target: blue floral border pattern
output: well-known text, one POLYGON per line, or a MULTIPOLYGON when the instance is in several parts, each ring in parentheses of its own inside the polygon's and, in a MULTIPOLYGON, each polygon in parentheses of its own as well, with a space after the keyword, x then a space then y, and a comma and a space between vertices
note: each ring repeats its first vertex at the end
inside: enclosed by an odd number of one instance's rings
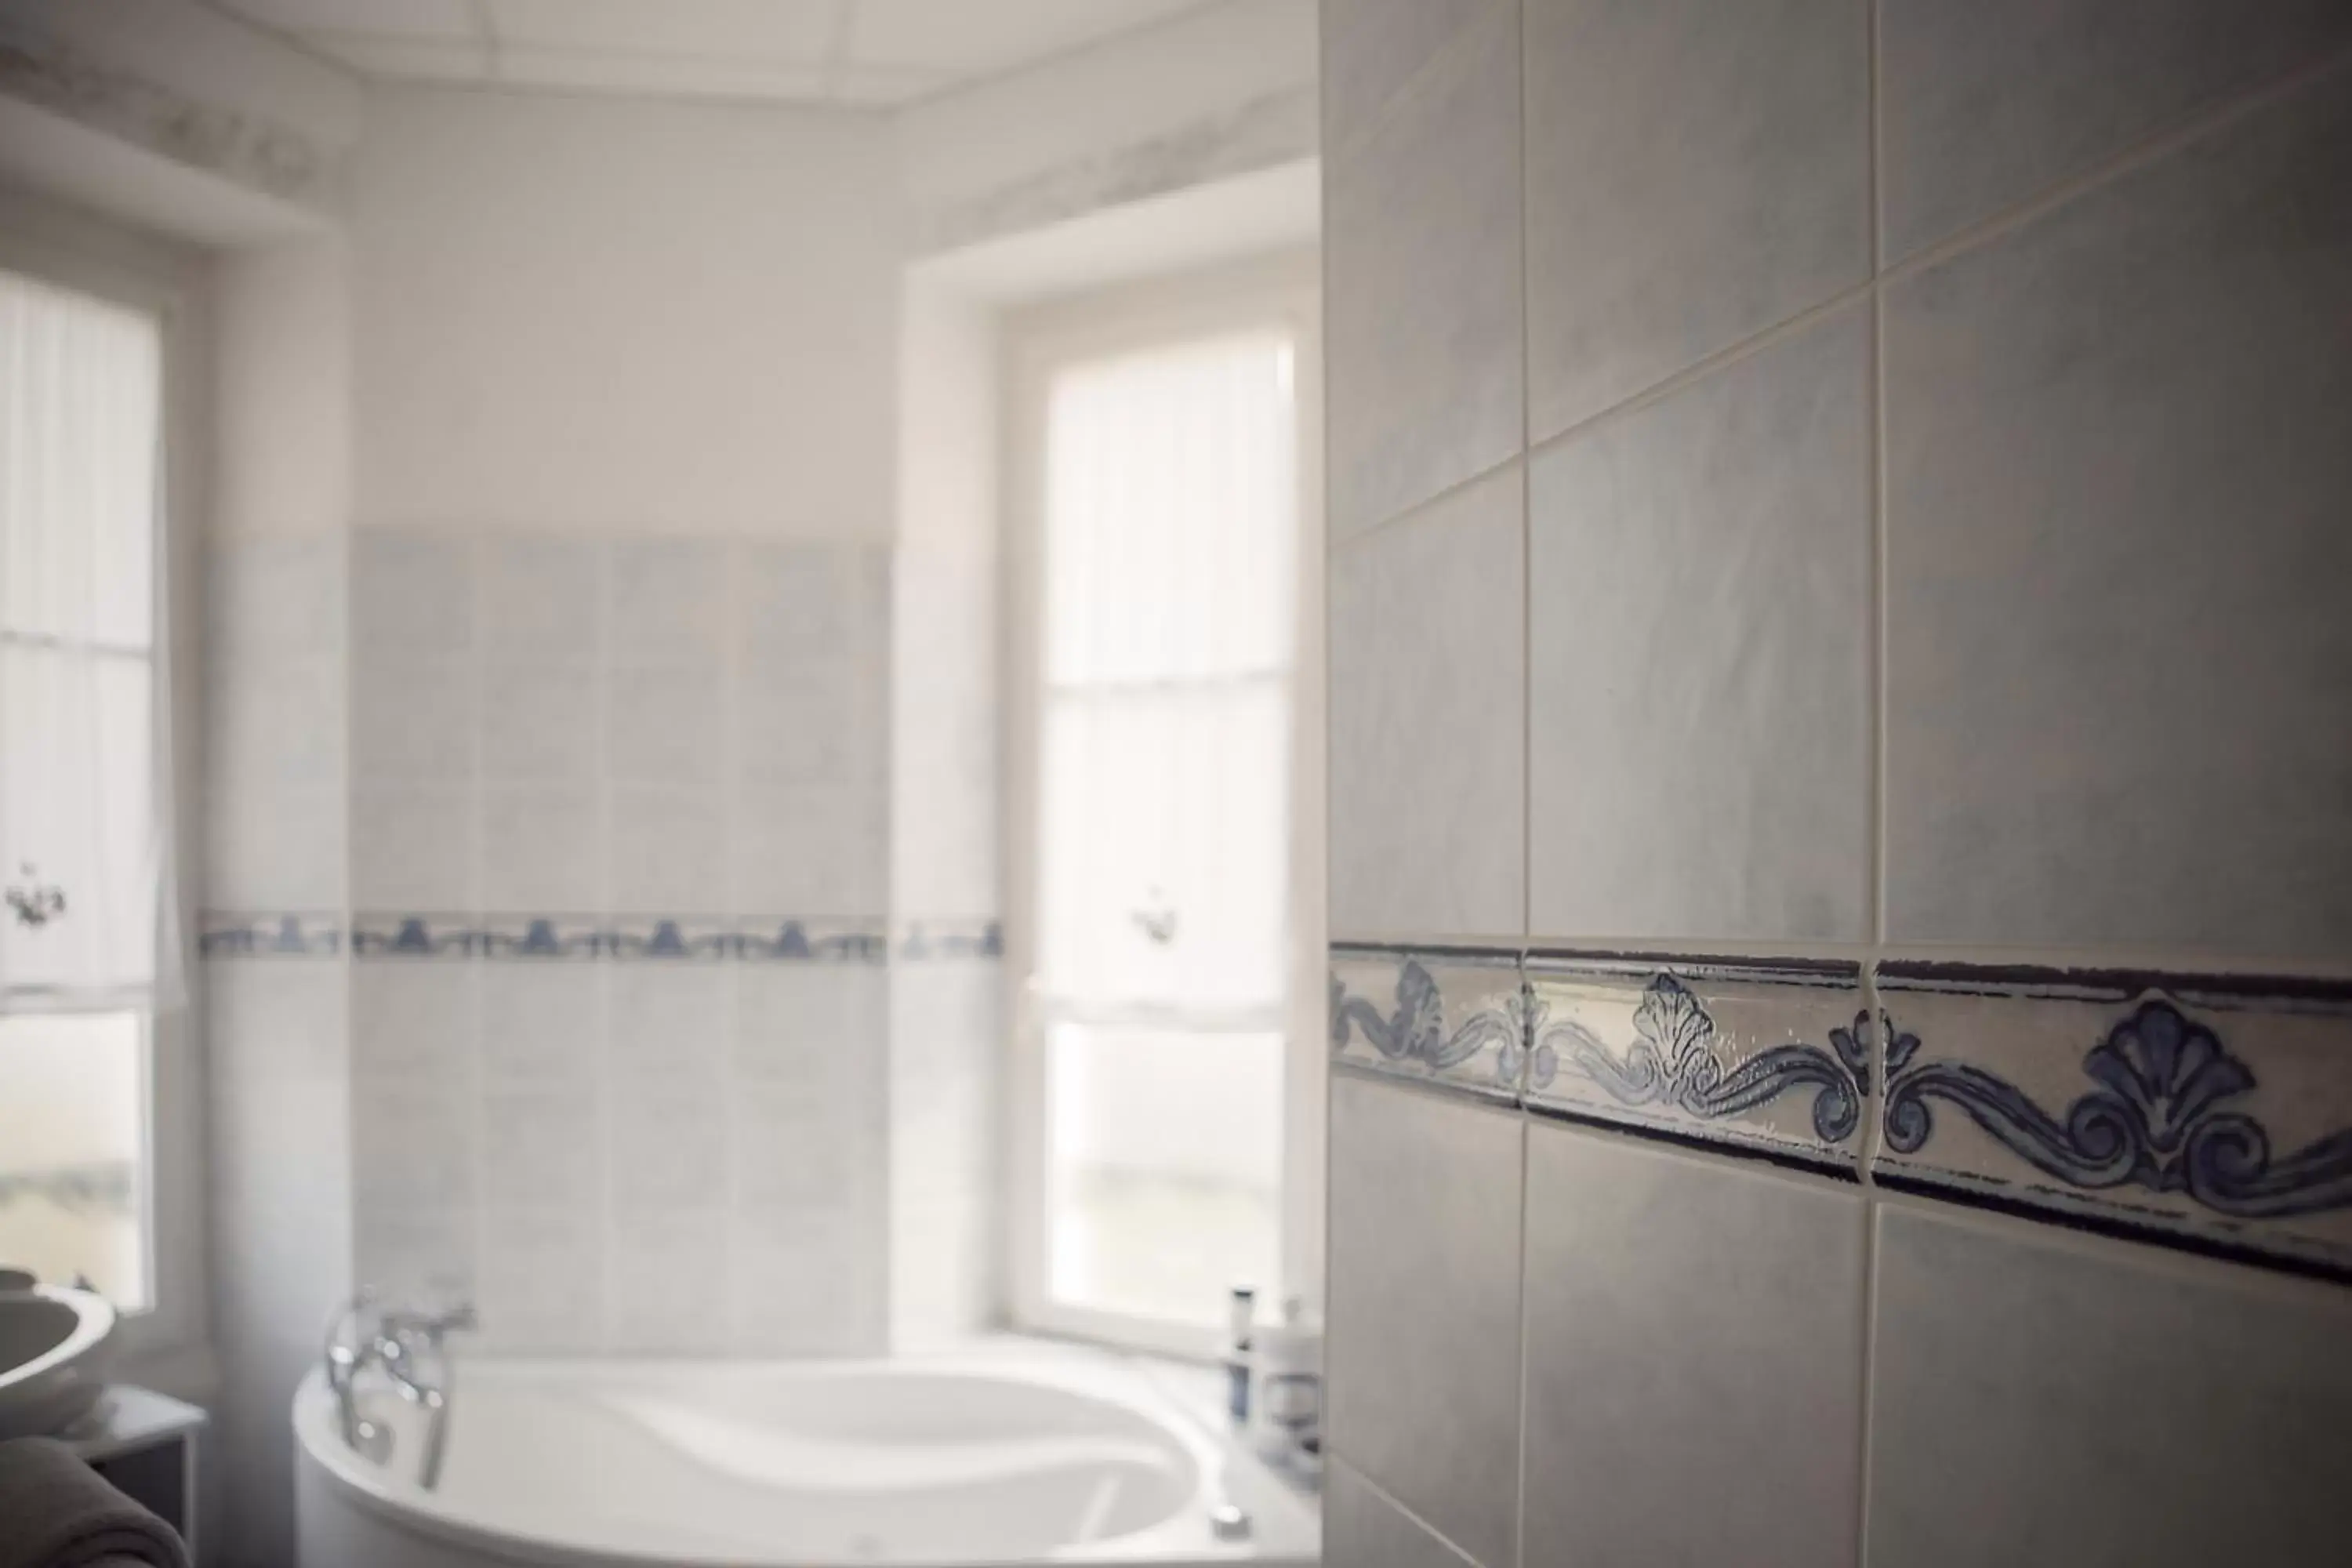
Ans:
POLYGON ((1331 1055, 1339 1063, 1391 1075, 1443 1081, 1486 1098, 1517 1099, 1527 1060, 1528 1000, 1515 955, 1334 945, 1330 951, 1328 1026, 1331 1055), (1439 973, 1469 967, 1490 978, 1498 968, 1508 971, 1499 1001, 1492 1000, 1492 984, 1483 1005, 1471 1004, 1453 1026, 1447 1026, 1448 1003, 1439 973), (1389 1001, 1354 993, 1342 970, 1394 970, 1389 1001), (1359 1039, 1368 1050, 1354 1049, 1359 1039))
POLYGON ((2144 1002, 2085 1054, 2082 1071, 2096 1084, 2056 1117, 1997 1074, 1963 1062, 1916 1059, 1920 1039, 1887 1026, 1889 1087, 1885 1107, 1885 1147, 1902 1155, 1919 1152, 1935 1131, 1931 1101, 1953 1104, 1998 1141, 2041 1171, 2076 1187, 2094 1191, 2130 1185, 2158 1194, 2179 1193, 2217 1214, 2257 1220, 2352 1206, 2352 1127, 2332 1133, 2279 1158, 2262 1122, 2230 1105, 2258 1086, 2253 1068, 2228 1052, 2214 1031, 2160 998, 2144 1002))
POLYGON ((1857 1131, 1871 1088, 1871 1035, 1867 1013, 1858 1014, 1852 1026, 1832 1027, 1829 1048, 1800 1041, 1773 1046, 1740 1059, 1727 1059, 1713 1018, 1696 996, 1673 973, 1660 972, 1644 987, 1634 1016, 1638 1038, 1620 1058, 1584 1026, 1571 1020, 1543 1024, 1539 1001, 1531 1088, 1548 1088, 1558 1075, 1562 1052, 1575 1068, 1625 1106, 1668 1105, 1703 1121, 1719 1121, 1769 1105, 1787 1093, 1814 1089, 1812 1129, 1823 1143, 1841 1144, 1857 1131))
POLYGON ((1880 966, 1886 1080, 1879 1159, 1881 1184, 2038 1211, 2149 1239, 2343 1277, 2352 1276, 2352 998, 2332 986, 2159 975, 1982 971, 1937 964, 1880 966), (2061 1008, 2067 1027, 2081 1015, 2083 1055, 2053 1061, 2043 1035, 2026 1046, 2013 1030, 2036 1008, 2061 1008), (1981 1131, 2001 1153, 1944 1137, 1945 1109, 1981 1131), (1977 1028, 1949 1007, 1967 1002, 1991 1007, 1977 1028), (2283 1026, 2304 1030, 2300 1046, 2281 1038, 2283 1026), (2294 1135, 2279 1129, 2282 1118, 2301 1121, 2294 1135))
POLYGON ((548 962, 656 962, 865 963, 997 959, 1003 952, 1001 927, 987 918, 908 921, 894 931, 880 921, 798 917, 481 915, 390 912, 356 914, 347 926, 334 914, 206 911, 199 921, 198 953, 206 959, 261 957, 386 959, 548 962))
POLYGON ((332 958, 344 952, 347 932, 340 915, 319 912, 247 912, 206 910, 199 918, 197 945, 200 958, 238 957, 332 958))

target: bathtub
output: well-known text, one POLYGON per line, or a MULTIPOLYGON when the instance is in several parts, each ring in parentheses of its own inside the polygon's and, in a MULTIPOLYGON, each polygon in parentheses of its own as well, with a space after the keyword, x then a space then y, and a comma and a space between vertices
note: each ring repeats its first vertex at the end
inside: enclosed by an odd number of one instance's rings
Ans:
POLYGON ((1208 1373, 1083 1349, 1016 1342, 950 1356, 856 1363, 773 1363, 463 1360, 440 1485, 427 1493, 410 1479, 422 1436, 412 1415, 380 1401, 369 1408, 395 1426, 395 1453, 379 1467, 342 1443, 330 1390, 315 1368, 294 1401, 299 1560, 304 1568, 480 1568, 513 1563, 603 1568, 830 1568, 871 1563, 973 1568, 1009 1563, 1115 1563, 1161 1568, 1314 1564, 1318 1554, 1317 1505, 1221 1434, 1208 1373), (1210 1510, 1227 1501, 1248 1514, 1247 1540, 1217 1540, 1210 1510))

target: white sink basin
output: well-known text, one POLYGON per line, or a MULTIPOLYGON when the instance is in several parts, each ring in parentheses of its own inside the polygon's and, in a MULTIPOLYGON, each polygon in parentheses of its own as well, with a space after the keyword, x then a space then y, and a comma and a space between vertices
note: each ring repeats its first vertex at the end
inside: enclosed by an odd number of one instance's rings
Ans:
POLYGON ((36 1285, 26 1289, 0 1289, 0 1440, 23 1436, 55 1434, 80 1417, 96 1401, 104 1385, 109 1345, 117 1321, 113 1308, 100 1296, 88 1291, 36 1285))

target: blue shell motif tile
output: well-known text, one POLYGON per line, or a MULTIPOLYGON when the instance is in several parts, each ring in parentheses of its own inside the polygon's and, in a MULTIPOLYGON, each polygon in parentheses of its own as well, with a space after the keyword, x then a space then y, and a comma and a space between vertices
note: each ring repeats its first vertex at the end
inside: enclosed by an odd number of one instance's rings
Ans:
POLYGON ((890 946, 887 929, 879 921, 824 920, 815 918, 773 917, 764 920, 749 918, 739 928, 739 956, 748 963, 800 963, 881 964, 888 959, 890 946))
POLYGON ((351 951, 355 958, 464 959, 478 956, 484 943, 478 916, 457 913, 434 913, 402 911, 369 911, 353 914, 350 938, 351 951))
POLYGON ((341 915, 330 912, 279 911, 261 912, 204 910, 198 915, 197 952, 201 958, 333 958, 344 951, 345 929, 341 915))
POLYGON ((1765 962, 1626 956, 1531 955, 1528 963, 1532 1036, 1526 1099, 1530 1107, 1690 1142, 1738 1146, 1800 1163, 1849 1173, 1857 1165, 1871 1083, 1869 1028, 1857 964, 1806 961, 1765 962))
POLYGON ((2151 1239, 2309 1271, 2352 1277, 2352 985, 2229 977, 1999 969, 1888 962, 1876 970, 1888 1074, 1874 1173, 1880 1184, 2048 1214, 2151 1239))
POLYGON ((1391 1077, 1425 1081, 1505 1100, 1516 1100, 1524 1059, 1525 1010, 1520 968, 1516 953, 1464 950, 1412 949, 1334 944, 1329 951, 1330 1036, 1335 1062, 1391 1077))

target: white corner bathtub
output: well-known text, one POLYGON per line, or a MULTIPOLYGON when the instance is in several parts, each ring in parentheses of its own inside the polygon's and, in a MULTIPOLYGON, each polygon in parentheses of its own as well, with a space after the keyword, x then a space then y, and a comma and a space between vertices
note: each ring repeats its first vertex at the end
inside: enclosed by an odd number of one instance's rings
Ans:
POLYGON ((399 1435, 391 1462, 379 1467, 343 1444, 330 1392, 315 1369, 294 1401, 299 1552, 303 1568, 480 1568, 518 1563, 590 1568, 845 1568, 870 1563, 975 1568, 1011 1563, 1115 1563, 1161 1568, 1316 1563, 1317 1508, 1220 1436, 1209 1409, 1214 1384, 1196 1374, 1091 1351, 1016 1342, 956 1356, 853 1363, 779 1363, 460 1360, 441 1484, 429 1493, 413 1482, 416 1417, 369 1402, 399 1435), (1228 1500, 1250 1515, 1250 1540, 1215 1540, 1209 1512, 1228 1500))

